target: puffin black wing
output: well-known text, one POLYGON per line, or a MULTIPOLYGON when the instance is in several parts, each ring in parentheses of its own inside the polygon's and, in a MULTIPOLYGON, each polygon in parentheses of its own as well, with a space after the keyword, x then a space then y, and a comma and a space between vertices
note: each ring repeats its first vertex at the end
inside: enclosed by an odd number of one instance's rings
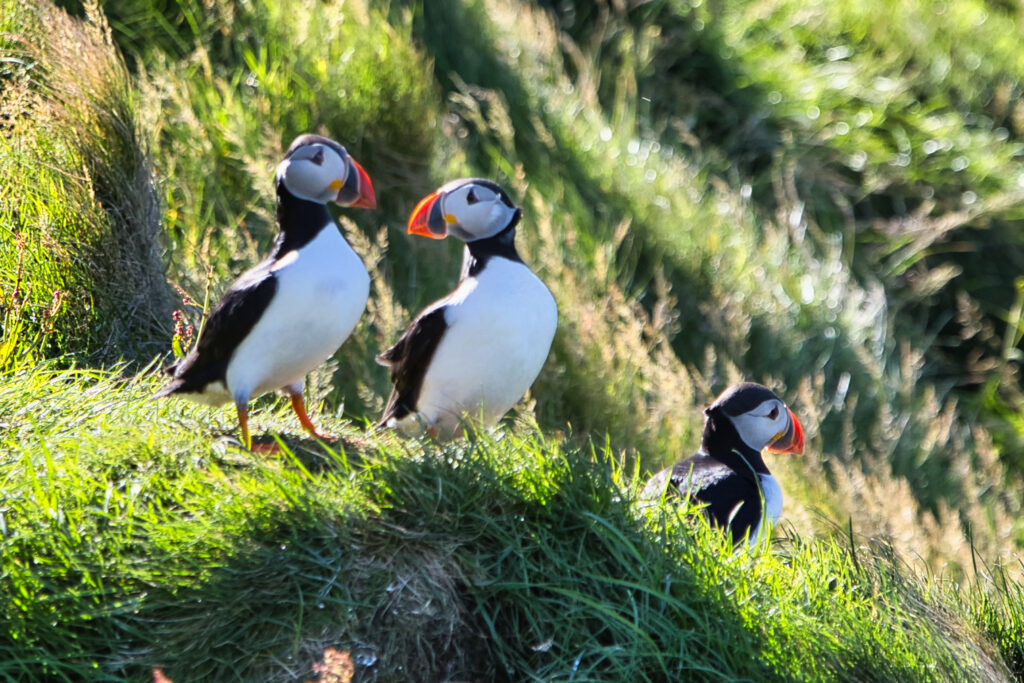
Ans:
POLYGON ((393 389, 378 427, 384 426, 392 419, 399 420, 417 411, 417 403, 423 380, 432 357, 448 327, 445 317, 446 306, 442 305, 424 310, 412 323, 400 339, 389 349, 377 356, 377 360, 380 364, 391 367, 391 378, 393 389))
POLYGON ((704 512, 713 525, 729 529, 733 542, 738 542, 761 522, 763 505, 761 490, 756 481, 754 473, 741 473, 712 457, 700 453, 679 463, 672 468, 668 485, 684 497, 690 497, 705 504, 704 512))
POLYGON ((199 339, 193 350, 181 361, 164 369, 166 373, 174 378, 154 396, 159 397, 175 393, 201 393, 208 384, 218 381, 225 381, 228 363, 235 350, 254 327, 269 305, 277 287, 276 278, 270 270, 273 261, 268 259, 242 275, 232 286, 208 316, 199 339))

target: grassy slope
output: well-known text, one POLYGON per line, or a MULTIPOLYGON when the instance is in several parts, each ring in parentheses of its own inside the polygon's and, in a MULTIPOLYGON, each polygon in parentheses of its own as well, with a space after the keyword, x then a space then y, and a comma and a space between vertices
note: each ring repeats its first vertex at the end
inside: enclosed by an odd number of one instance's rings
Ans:
MULTIPOLYGON (((0 408, 19 419, 5 444, 4 637, 0 644, 0 675, 12 678, 142 678, 156 665, 178 680, 303 679, 328 646, 349 651, 382 680, 498 679, 667 680, 682 677, 823 680, 980 680, 1007 674, 959 593, 941 581, 923 583, 881 543, 849 549, 838 543, 809 543, 795 537, 777 541, 771 551, 727 553, 720 535, 684 523, 674 509, 634 507, 633 475, 606 451, 560 446, 522 425, 499 442, 483 439, 441 450, 432 445, 366 442, 335 454, 309 442, 293 442, 296 456, 253 458, 210 438, 207 411, 146 400, 155 383, 146 379, 121 380, 96 372, 49 372, 43 368, 8 379, 0 396, 0 408), (20 398, 27 392, 40 397, 40 407, 28 412, 20 398)), ((1023 609, 1019 589, 987 605, 985 613, 1001 624, 1001 608, 1023 609)), ((263 414, 278 428, 294 428, 286 417, 263 414)))
POLYGON ((6 58, 0 76, 3 132, 0 142, 0 282, 3 293, 4 342, 18 338, 20 343, 0 345, 0 369, 6 371, 44 356, 76 351, 110 363, 121 357, 147 356, 157 352, 155 340, 171 310, 170 293, 162 273, 158 240, 163 227, 150 162, 136 125, 137 105, 128 75, 103 26, 70 21, 51 6, 5 6, 0 46, 6 58), (48 32, 46 41, 35 37, 43 28, 48 32))
MULTIPOLYGON (((4 338, 23 341, 0 395, 4 463, 2 491, 3 676, 138 677, 157 665, 180 680, 302 678, 330 646, 344 649, 383 680, 458 678, 676 679, 680 676, 821 679, 977 679, 1021 675, 1024 602, 1016 576, 973 563, 1009 561, 1018 548, 1022 483, 1013 472, 1015 376, 1012 301, 969 296, 980 270, 951 246, 977 236, 1014 258, 1016 47, 998 39, 1020 19, 993 8, 982 23, 968 3, 938 24, 911 2, 900 7, 926 33, 883 39, 869 4, 859 13, 803 3, 722 3, 715 13, 652 2, 621 12, 561 4, 558 14, 498 2, 393 4, 384 12, 310 1, 302 11, 181 0, 163 14, 143 0, 109 7, 109 18, 135 72, 120 71, 101 28, 42 32, 30 10, 5 4, 6 36, 35 36, 44 67, 68 53, 115 65, 114 90, 84 112, 130 105, 128 138, 150 139, 171 256, 170 279, 200 301, 258 255, 271 235, 270 170, 293 135, 314 128, 339 137, 370 170, 383 205, 377 218, 352 215, 342 226, 374 271, 374 295, 366 320, 336 360, 310 378, 310 392, 326 406, 325 423, 352 439, 341 455, 292 438, 298 456, 253 460, 214 435, 232 428, 232 416, 180 403, 148 403, 157 380, 101 371, 59 371, 36 360, 50 348, 87 354, 93 349, 72 326, 53 336, 40 309, 55 286, 40 275, 33 335, 18 335, 5 317, 4 338), (459 257, 454 245, 418 244, 400 233, 403 219, 419 195, 450 177, 472 173, 500 178, 528 210, 520 243, 559 299, 563 326, 530 408, 505 438, 441 451, 421 444, 365 443, 338 416, 373 416, 385 392, 384 373, 365 360, 393 338, 410 313, 449 285, 459 257), (812 458, 775 465, 787 489, 786 531, 769 553, 727 555, 705 529, 682 526, 673 511, 632 506, 638 473, 693 449, 701 403, 741 375, 767 381, 791 398, 809 429, 812 458), (954 29, 999 69, 919 73, 900 49, 954 49, 926 35, 954 29), (967 339, 971 363, 959 363, 941 343, 947 333, 967 339), (949 391, 957 383, 983 384, 985 405, 949 391), (854 539, 835 529, 855 517, 854 539)), ((56 131, 25 115, 18 91, 57 121, 67 108, 34 72, 6 63, 5 90, 4 187, 24 189, 11 158, 63 170, 43 152, 56 131)), ((123 217, 95 186, 49 200, 67 198, 74 236, 123 217)), ((79 123, 62 154, 106 150, 109 130, 79 123)), ((51 235, 43 219, 4 213, 4 228, 31 238, 51 235)), ((297 434, 292 420, 267 400, 258 427, 297 434)), ((168 335, 144 329, 119 349, 127 357, 168 335)), ((131 154, 89 166, 92 175, 135 169, 131 154)), ((20 252, 6 239, 7 273, 20 252)), ((74 285, 98 298, 111 286, 74 285)), ((19 309, 5 283, 5 312, 19 309)), ((21 58, 28 40, 4 45, 21 58)), ((36 249, 45 265, 61 251, 36 249)), ((47 272, 77 272, 58 261, 47 272)))

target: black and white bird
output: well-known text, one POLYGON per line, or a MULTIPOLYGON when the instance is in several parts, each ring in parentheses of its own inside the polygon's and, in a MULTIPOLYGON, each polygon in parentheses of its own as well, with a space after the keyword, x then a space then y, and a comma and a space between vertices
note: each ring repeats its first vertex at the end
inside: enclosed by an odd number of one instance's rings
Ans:
POLYGON ((751 544, 758 540, 764 520, 774 525, 781 514, 783 502, 782 490, 763 460, 762 449, 777 453, 802 453, 804 445, 803 428, 796 416, 776 394, 760 384, 745 382, 730 386, 704 412, 706 416, 700 450, 694 455, 654 475, 646 484, 640 498, 651 499, 670 493, 682 495, 705 505, 704 511, 712 524, 728 530, 735 544, 748 537, 751 544))
POLYGON ((393 389, 378 427, 391 427, 406 432, 422 427, 438 439, 455 437, 464 420, 490 428, 524 395, 538 375, 548 355, 557 325, 557 305, 549 290, 521 259, 513 243, 522 212, 499 185, 483 179, 459 179, 446 184, 420 201, 409 219, 408 233, 439 239, 452 235, 466 243, 461 277, 453 292, 422 310, 395 345, 376 358, 382 365, 389 366, 393 389))
POLYGON ((280 231, 269 256, 237 279, 209 314, 196 345, 184 359, 164 370, 173 377, 155 396, 179 395, 214 406, 230 401, 235 403, 243 445, 251 447, 248 423, 248 403, 253 396, 280 389, 290 396, 292 407, 304 429, 315 436, 321 436, 307 415, 302 393, 305 375, 332 355, 350 335, 366 307, 370 282, 366 267, 344 238, 326 206, 328 201, 349 207, 375 208, 376 200, 370 177, 339 143, 321 136, 308 134, 295 138, 276 170, 277 220, 280 231))

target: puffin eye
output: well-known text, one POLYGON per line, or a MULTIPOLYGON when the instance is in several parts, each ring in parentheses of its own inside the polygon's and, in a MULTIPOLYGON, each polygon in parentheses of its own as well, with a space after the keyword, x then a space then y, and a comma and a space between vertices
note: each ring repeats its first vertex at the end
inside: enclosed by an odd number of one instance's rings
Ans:
POLYGON ((471 188, 466 196, 466 201, 467 205, 473 205, 479 201, 475 194, 473 189, 471 188))
POLYGON ((314 163, 319 166, 323 164, 324 158, 324 152, 323 148, 318 148, 315 153, 310 159, 314 163))
POLYGON ((768 415, 769 419, 773 420, 777 418, 779 414, 779 410, 777 406, 773 406, 771 410, 768 415))

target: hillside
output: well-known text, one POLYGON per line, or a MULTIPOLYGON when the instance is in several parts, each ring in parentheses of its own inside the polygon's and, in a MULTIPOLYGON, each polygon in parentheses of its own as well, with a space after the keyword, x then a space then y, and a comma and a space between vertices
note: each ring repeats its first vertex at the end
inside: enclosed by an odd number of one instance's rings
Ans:
POLYGON ((1024 10, 1013 4, 967 0, 954 5, 868 0, 849 8, 819 1, 520 3, 509 0, 231 2, 190 0, 93 3, 0 0, 0 474, 0 614, 0 676, 13 680, 143 680, 159 667, 175 680, 307 680, 350 655, 357 680, 675 680, 681 677, 807 680, 1024 680, 1024 429, 1020 370, 1024 317, 1024 99, 1024 10), (282 402, 267 396, 252 417, 257 433, 280 434, 287 448, 280 457, 253 456, 232 444, 233 412, 148 398, 161 383, 153 370, 191 342, 187 329, 274 237, 273 169, 293 137, 312 130, 340 140, 374 178, 379 210, 334 212, 373 277, 370 305, 354 336, 306 385, 322 425, 343 439, 326 445, 306 439, 282 402), (529 396, 500 432, 445 446, 365 435, 387 396, 387 374, 370 359, 395 340, 411 315, 452 286, 461 256, 458 246, 405 235, 405 221, 419 197, 460 175, 493 178, 524 208, 518 248, 559 301, 560 321, 551 357, 529 396), (786 508, 770 545, 730 554, 716 534, 673 505, 642 505, 635 498, 648 473, 693 451, 699 440, 702 406, 740 378, 762 381, 788 400, 808 431, 805 456, 768 462, 785 488, 786 508))

